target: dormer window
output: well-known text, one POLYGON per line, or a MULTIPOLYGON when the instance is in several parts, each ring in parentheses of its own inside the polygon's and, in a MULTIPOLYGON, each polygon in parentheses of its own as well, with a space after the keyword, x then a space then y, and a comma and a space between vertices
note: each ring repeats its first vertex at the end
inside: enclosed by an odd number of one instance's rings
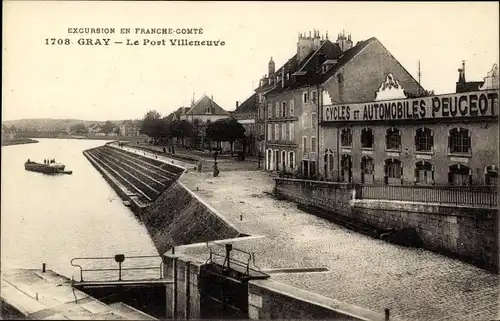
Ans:
POLYGON ((331 69, 336 63, 337 65, 337 59, 328 59, 323 63, 322 68, 322 72, 325 73, 331 69))
POLYGON ((206 114, 212 114, 212 112, 211 108, 207 108, 205 111, 206 114))

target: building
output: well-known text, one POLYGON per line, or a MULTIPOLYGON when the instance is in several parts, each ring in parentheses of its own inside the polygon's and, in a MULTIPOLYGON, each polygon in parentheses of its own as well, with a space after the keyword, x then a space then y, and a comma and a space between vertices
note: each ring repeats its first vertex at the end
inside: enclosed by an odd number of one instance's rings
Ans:
POLYGON ((322 85, 333 66, 337 65, 341 61, 343 56, 352 50, 353 44, 351 37, 344 34, 339 34, 336 42, 331 42, 328 38, 328 34, 323 38, 318 31, 314 30, 310 35, 300 34, 298 38, 296 54, 274 73, 274 61, 269 61, 269 76, 262 79, 257 92, 262 92, 264 97, 259 114, 260 120, 264 119, 265 129, 265 157, 266 169, 290 172, 303 177, 317 177, 317 165, 319 161, 318 145, 319 133, 319 108, 322 99, 321 92, 322 85))
MULTIPOLYGON (((344 80, 345 86, 343 91, 330 87, 328 91, 332 101, 323 105, 321 126, 322 136, 321 149, 323 153, 321 176, 328 180, 369 184, 424 184, 481 185, 496 184, 498 163, 498 69, 496 65, 482 83, 465 83, 465 68, 460 69, 456 93, 415 97, 415 91, 421 90, 418 85, 389 53, 384 53, 380 44, 372 39, 372 45, 359 53, 343 70, 346 75, 356 75, 355 70, 360 69, 368 73, 370 79, 354 76, 344 80), (378 59, 379 64, 371 64, 372 56, 385 56, 385 60, 378 59)), ((340 80, 336 87, 341 88, 340 80)), ((341 79, 335 75, 334 80, 341 79)))
POLYGON ((120 135, 123 136, 136 136, 140 135, 140 126, 138 122, 136 121, 126 120, 128 121, 125 121, 121 124, 119 126, 120 135))
POLYGON ((459 78, 457 82, 456 83, 456 93, 471 92, 479 90, 479 87, 483 85, 484 81, 472 81, 468 82, 466 81, 465 68, 465 61, 462 61, 462 68, 458 69, 459 74, 459 78))
POLYGON ((256 146, 257 150, 261 155, 265 155, 266 145, 266 111, 265 94, 266 94, 275 87, 275 81, 276 77, 275 68, 275 63, 272 56, 268 64, 268 74, 264 75, 259 82, 259 86, 255 90, 257 97, 256 133, 256 146))
POLYGON ((245 134, 249 140, 249 143, 247 147, 247 152, 250 154, 255 154, 258 150, 256 143, 257 141, 257 135, 256 122, 259 104, 258 99, 258 94, 254 93, 242 103, 236 102, 236 108, 234 112, 231 112, 231 117, 235 118, 245 129, 245 134))
POLYGON ((216 103, 214 102, 213 97, 211 98, 204 94, 199 100, 195 102, 193 101, 190 108, 183 108, 181 111, 180 120, 186 120, 192 123, 194 119, 198 119, 202 122, 206 124, 208 122, 213 122, 219 119, 229 118, 229 113, 216 103))
POLYGON ((190 107, 182 107, 172 114, 173 120, 185 120, 192 123, 199 135, 194 140, 188 139, 186 141, 187 145, 193 147, 204 147, 204 136, 206 127, 210 122, 214 122, 220 119, 226 119, 230 117, 230 113, 220 106, 211 98, 204 94, 197 102, 193 100, 190 107))

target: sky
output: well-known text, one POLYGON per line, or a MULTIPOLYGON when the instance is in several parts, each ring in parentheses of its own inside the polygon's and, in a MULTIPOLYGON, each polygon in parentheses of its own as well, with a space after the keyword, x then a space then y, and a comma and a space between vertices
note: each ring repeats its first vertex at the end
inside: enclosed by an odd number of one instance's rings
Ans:
POLYGON ((375 36, 416 79, 420 60, 422 86, 439 94, 454 92, 462 60, 466 60, 466 79, 472 81, 481 81, 499 58, 499 2, 219 2, 61 1, 8 1, 3 1, 2 120, 33 118, 66 118, 88 120, 108 120, 141 119, 147 111, 155 109, 164 116, 182 106, 189 106, 194 95, 196 101, 205 93, 227 110, 235 110, 236 101, 242 102, 252 94, 260 79, 266 73, 269 59, 273 57, 277 69, 295 53, 298 34, 318 29, 323 36, 327 31, 331 40, 335 40, 338 32, 350 33, 354 43, 375 36), (109 46, 84 46, 76 44, 79 38, 94 39, 110 38, 111 42, 131 40, 156 40, 178 38, 225 41, 225 46, 211 47, 135 46, 114 43, 109 46), (180 28, 203 28, 203 35, 161 35, 119 34, 121 28, 180 28), (115 34, 69 34, 68 28, 115 28, 115 34), (45 45, 47 39, 70 39, 71 45, 45 45))

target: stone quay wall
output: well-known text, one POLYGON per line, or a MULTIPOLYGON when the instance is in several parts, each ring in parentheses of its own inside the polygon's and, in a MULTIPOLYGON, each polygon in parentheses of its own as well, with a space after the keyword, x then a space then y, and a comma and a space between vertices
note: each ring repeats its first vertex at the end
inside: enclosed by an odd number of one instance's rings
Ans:
POLYGON ((498 210, 494 209, 419 203, 377 200, 353 200, 352 203, 351 216, 368 224, 381 229, 400 229, 406 227, 411 227, 415 229, 422 240, 424 248, 471 263, 482 268, 498 273, 499 265, 498 239, 499 235, 498 222, 498 210))
POLYGON ((140 213, 140 218, 145 225, 152 239, 160 254, 164 253, 176 246, 211 241, 233 238, 243 236, 234 225, 229 222, 214 209, 181 183, 176 180, 159 198, 140 213))
POLYGON ((499 273, 499 252, 498 248, 499 232, 498 209, 486 208, 477 208, 461 206, 379 200, 355 200, 357 186, 339 183, 323 182, 281 178, 276 178, 275 195, 302 205, 314 207, 331 213, 333 222, 337 215, 367 224, 383 231, 391 229, 414 228, 422 240, 424 248, 464 261, 494 272, 499 273))

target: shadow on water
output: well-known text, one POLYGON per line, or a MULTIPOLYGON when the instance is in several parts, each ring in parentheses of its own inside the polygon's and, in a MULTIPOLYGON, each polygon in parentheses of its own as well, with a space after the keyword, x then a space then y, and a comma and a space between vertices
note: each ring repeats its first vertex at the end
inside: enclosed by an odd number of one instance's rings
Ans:
POLYGON ((120 198, 82 154, 83 150, 103 145, 107 141, 55 139, 39 139, 39 143, 2 147, 2 168, 1 187, 2 191, 1 214, 1 267, 39 268, 45 262, 47 267, 68 277, 78 274, 69 262, 74 257, 90 257, 113 256, 118 253, 129 255, 154 255, 158 254, 145 228, 131 210, 125 206, 120 198), (28 159, 41 162, 46 158, 52 158, 66 165, 67 169, 73 171, 73 175, 46 175, 24 170, 24 162, 28 159))

